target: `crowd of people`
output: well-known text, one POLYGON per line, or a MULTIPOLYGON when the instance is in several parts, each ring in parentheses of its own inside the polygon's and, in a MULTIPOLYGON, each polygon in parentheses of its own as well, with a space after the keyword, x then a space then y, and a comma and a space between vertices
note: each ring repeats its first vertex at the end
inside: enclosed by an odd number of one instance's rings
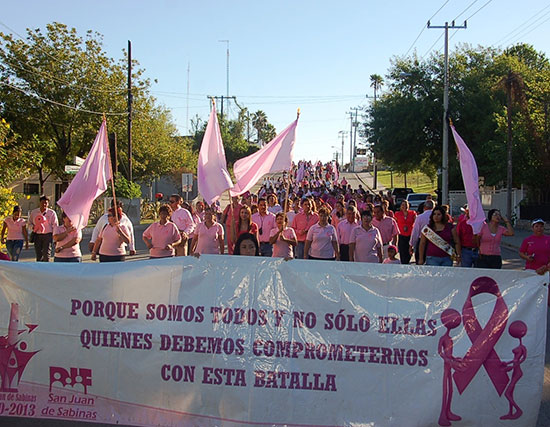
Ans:
MULTIPOLYGON (((336 260, 350 262, 409 264, 413 258, 416 265, 502 268, 500 243, 503 236, 512 236, 514 231, 509 221, 495 209, 490 210, 481 231, 475 235, 469 221, 468 205, 462 207, 463 212, 456 220, 450 216, 448 206, 437 206, 434 200, 428 198, 417 211, 411 210, 405 199, 394 213, 394 201, 389 192, 371 193, 361 185, 354 189, 344 178, 339 180, 338 165, 334 162, 326 163, 299 162, 291 171, 277 178, 266 177, 256 194, 248 193, 233 198, 222 212, 218 201, 210 205, 200 200, 193 204, 187 203, 177 194, 173 194, 158 210, 159 220, 143 231, 142 238, 149 251, 150 258, 210 254, 225 254, 322 260, 336 260)), ((42 195, 39 208, 31 211, 28 222, 21 218, 21 210, 16 206, 12 215, 4 220, 1 235, 12 261, 17 261, 24 244, 27 249, 29 241, 33 242, 37 261, 49 261, 53 242, 54 262, 80 262, 82 258, 80 243, 83 233, 73 227, 69 218, 63 213, 60 226, 55 211, 49 208, 49 199, 42 195)), ((89 245, 93 260, 104 262, 124 262, 127 252, 135 254, 134 227, 120 206, 113 206, 96 224, 89 245)), ((520 257, 526 261, 526 268, 542 273, 550 270, 550 236, 544 235, 544 220, 538 219, 532 222, 533 235, 525 239, 520 249, 520 257)))

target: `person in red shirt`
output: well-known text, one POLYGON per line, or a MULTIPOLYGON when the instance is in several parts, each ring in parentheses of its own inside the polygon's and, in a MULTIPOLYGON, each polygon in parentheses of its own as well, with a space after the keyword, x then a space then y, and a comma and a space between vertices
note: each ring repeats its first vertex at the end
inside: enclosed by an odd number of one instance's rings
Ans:
POLYGON ((525 238, 520 247, 519 252, 520 257, 526 261, 525 270, 536 270, 540 275, 550 270, 550 236, 544 235, 544 230, 545 222, 540 218, 532 221, 533 235, 525 238))
POLYGON ((459 217, 457 226, 456 227, 458 238, 459 238, 462 250, 461 255, 461 267, 474 267, 475 264, 478 258, 479 252, 478 243, 474 236, 472 226, 467 223, 469 216, 469 211, 467 205, 466 205, 461 208, 464 213, 459 217))
POLYGON ((401 264, 409 264, 411 257, 409 246, 410 239, 415 221, 417 216, 415 211, 409 209, 409 201, 403 200, 400 206, 400 210, 396 212, 394 218, 397 222, 399 231, 398 246, 401 264))

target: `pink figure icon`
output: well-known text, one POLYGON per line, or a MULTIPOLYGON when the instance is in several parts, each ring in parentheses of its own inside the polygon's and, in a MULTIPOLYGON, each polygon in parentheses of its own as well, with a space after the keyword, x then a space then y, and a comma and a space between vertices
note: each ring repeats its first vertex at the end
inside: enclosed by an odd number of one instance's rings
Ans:
POLYGON ((453 309, 446 309, 441 315, 442 324, 447 328, 447 332, 440 338, 438 346, 438 353, 444 360, 442 404, 439 420, 439 426, 450 426, 452 421, 460 421, 461 417, 451 412, 451 404, 453 391, 452 376, 452 368, 456 371, 460 371, 464 369, 462 365, 462 358, 453 357, 453 341, 450 335, 450 331, 461 325, 461 316, 459 312, 453 309))
POLYGON ((527 327, 525 323, 521 321, 514 321, 509 328, 509 334, 513 337, 519 339, 519 345, 513 349, 514 359, 509 362, 502 362, 501 366, 506 372, 513 370, 511 379, 506 389, 504 394, 509 402, 509 411, 507 414, 500 417, 501 420, 511 420, 518 419, 524 413, 516 403, 513 396, 515 387, 517 383, 523 375, 520 365, 526 360, 527 352, 526 348, 522 343, 522 338, 527 334, 527 327))

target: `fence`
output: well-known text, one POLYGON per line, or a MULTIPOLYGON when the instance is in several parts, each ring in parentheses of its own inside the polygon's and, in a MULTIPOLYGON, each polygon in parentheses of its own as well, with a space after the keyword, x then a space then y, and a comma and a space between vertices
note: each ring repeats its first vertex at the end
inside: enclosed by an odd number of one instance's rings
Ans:
MULTIPOLYGON (((507 206, 507 190, 480 189, 480 193, 482 205, 485 212, 493 208, 498 209, 503 213, 506 214, 507 206)), ((460 213, 460 207, 467 203, 466 195, 464 191, 449 191, 449 202, 451 214, 455 215, 460 213)), ((520 203, 524 198, 524 190, 523 187, 519 189, 512 189, 512 217, 517 220, 521 219, 520 203)))

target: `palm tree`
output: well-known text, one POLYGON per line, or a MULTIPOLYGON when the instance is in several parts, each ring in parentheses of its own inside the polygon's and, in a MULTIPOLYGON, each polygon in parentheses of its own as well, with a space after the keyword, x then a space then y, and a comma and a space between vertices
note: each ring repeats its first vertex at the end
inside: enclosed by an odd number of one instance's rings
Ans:
POLYGON ((371 86, 374 90, 374 99, 376 103, 377 94, 377 92, 383 85, 383 79, 380 75, 376 74, 373 74, 369 76, 371 81, 371 86))
POLYGON ((268 123, 267 116, 262 110, 258 110, 258 111, 252 114, 252 126, 256 129, 257 135, 257 143, 259 147, 266 141, 262 141, 262 132, 268 123))

